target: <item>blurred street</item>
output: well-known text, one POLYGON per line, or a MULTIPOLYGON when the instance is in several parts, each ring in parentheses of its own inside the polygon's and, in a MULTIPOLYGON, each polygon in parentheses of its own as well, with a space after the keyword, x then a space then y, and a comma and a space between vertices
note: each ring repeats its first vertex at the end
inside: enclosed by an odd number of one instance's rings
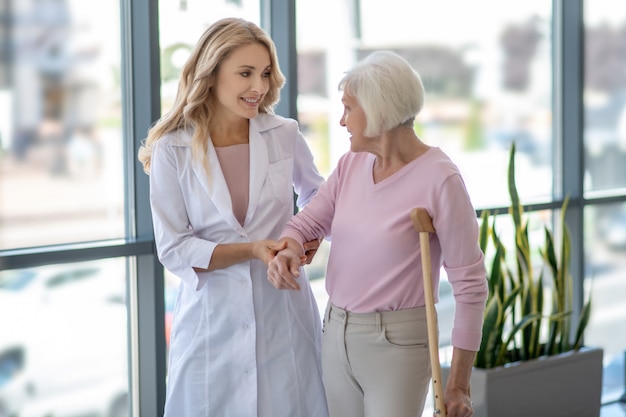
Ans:
MULTIPOLYGON (((81 242, 117 238, 124 236, 123 199, 123 188, 121 166, 118 170, 104 171, 93 160, 85 161, 88 165, 67 170, 56 175, 51 174, 50 159, 50 149, 43 144, 30 150, 27 160, 18 161, 10 154, 0 154, 0 249, 27 247, 61 243, 81 242)), ((108 147, 121 147, 110 141, 108 147)))

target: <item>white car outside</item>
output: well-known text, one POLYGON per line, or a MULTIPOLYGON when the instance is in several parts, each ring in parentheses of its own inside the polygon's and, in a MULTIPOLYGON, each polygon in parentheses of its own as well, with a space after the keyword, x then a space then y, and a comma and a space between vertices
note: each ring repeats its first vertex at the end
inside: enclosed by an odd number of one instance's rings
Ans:
POLYGON ((24 285, 8 290, 8 271, 3 271, 0 275, 0 344, 0 417, 71 417, 87 415, 101 417, 124 417, 128 415, 128 374, 127 313, 124 301, 126 273, 123 260, 63 265, 26 271, 13 271, 13 280, 21 272, 24 285))

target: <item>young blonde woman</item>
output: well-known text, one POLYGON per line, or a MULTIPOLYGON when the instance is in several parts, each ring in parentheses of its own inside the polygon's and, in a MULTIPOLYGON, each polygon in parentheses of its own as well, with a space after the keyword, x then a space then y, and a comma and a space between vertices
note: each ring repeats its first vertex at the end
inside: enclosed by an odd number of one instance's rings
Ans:
MULTIPOLYGON (((309 201, 323 181, 296 122, 272 114, 285 80, 279 68, 274 44, 267 34, 253 23, 230 17, 216 22, 204 32, 183 69, 173 109, 155 124, 138 155, 150 177, 150 197, 158 256, 164 267, 180 278, 181 283, 173 315, 165 412, 166 417, 327 417, 327 409, 321 376, 320 352, 321 320, 308 280, 303 278, 293 285, 300 291, 277 291, 266 278, 267 264, 281 247, 275 240, 294 212, 293 190, 298 194, 297 204, 301 207, 309 201)), ((318 239, 311 239, 314 251, 318 239)))
POLYGON ((283 234, 288 244, 269 265, 269 278, 277 288, 291 288, 300 270, 298 259, 309 236, 332 236, 326 276, 329 303, 324 318, 322 360, 330 417, 418 417, 422 415, 431 375, 419 238, 410 218, 411 209, 425 207, 437 232, 430 235, 434 296, 436 301, 440 267, 444 267, 454 291, 455 315, 451 341, 454 347, 451 370, 444 395, 448 417, 470 417, 473 413, 469 393, 469 379, 475 353, 479 348, 487 288, 484 258, 478 243, 478 225, 475 212, 458 169, 441 149, 425 144, 415 133, 413 124, 424 103, 424 90, 420 77, 404 59, 390 51, 377 51, 347 72, 340 84, 344 109, 340 122, 350 134, 350 151, 341 158, 336 168, 314 198, 287 226, 283 234))

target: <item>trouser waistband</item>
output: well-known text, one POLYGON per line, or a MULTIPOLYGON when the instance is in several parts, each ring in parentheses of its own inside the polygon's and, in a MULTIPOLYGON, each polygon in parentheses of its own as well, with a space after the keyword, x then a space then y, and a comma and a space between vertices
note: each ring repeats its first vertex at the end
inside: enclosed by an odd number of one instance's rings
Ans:
POLYGON ((379 326, 381 324, 399 323, 402 322, 420 320, 426 320, 426 311, 425 307, 420 307, 400 310, 365 313, 356 313, 345 310, 329 303, 327 307, 326 318, 336 320, 350 324, 369 325, 379 326))

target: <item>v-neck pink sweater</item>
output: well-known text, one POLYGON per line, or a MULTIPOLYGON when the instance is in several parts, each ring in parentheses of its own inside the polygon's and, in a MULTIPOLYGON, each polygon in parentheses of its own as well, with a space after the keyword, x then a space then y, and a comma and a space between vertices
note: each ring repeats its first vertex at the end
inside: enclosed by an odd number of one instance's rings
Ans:
POLYGON ((431 216, 436 233, 430 235, 430 243, 434 296, 438 302, 438 287, 441 265, 445 270, 453 289, 455 301, 455 314, 452 341, 453 346, 476 351, 480 345, 484 307, 487 294, 486 272, 483 255, 478 244, 478 224, 475 212, 458 168, 440 148, 433 148, 404 167, 400 171, 378 183, 373 183, 373 165, 375 158, 372 154, 349 152, 341 157, 336 168, 309 204, 290 221, 284 230, 283 237, 290 237, 302 243, 323 235, 331 239, 326 275, 326 286, 330 302, 343 309, 360 313, 406 309, 425 305, 419 235, 414 228, 409 215, 414 207, 424 207, 431 216))

